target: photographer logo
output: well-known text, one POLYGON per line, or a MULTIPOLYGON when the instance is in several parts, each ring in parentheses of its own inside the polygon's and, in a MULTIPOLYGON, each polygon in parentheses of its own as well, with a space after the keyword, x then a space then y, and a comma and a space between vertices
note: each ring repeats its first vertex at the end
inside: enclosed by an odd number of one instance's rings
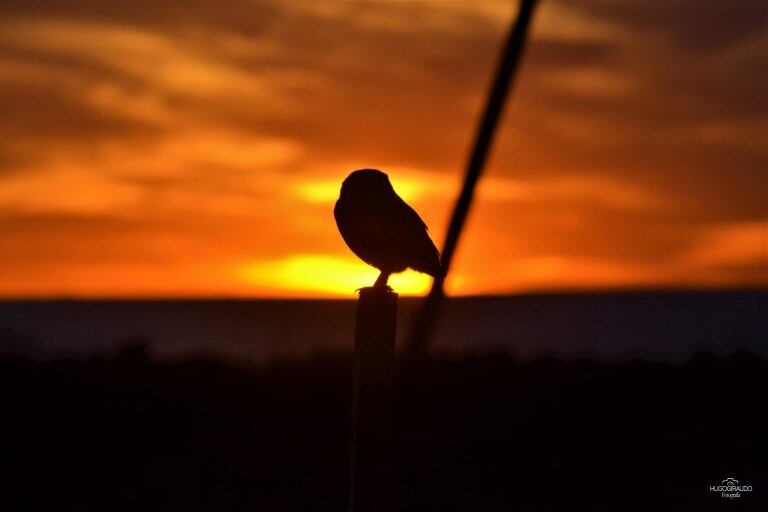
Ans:
POLYGON ((730 477, 725 479, 719 484, 709 486, 709 491, 712 492, 720 493, 721 497, 730 499, 741 498, 746 493, 750 493, 752 490, 752 486, 745 483, 741 483, 734 478, 730 477))

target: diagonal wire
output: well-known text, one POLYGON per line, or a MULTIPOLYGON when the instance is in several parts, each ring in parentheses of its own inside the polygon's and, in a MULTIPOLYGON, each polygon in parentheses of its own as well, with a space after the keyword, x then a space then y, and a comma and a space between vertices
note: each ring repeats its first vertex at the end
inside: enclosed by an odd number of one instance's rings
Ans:
POLYGON ((510 28, 476 135, 472 151, 467 164, 464 184, 455 204, 442 253, 443 275, 435 278, 431 290, 413 324, 410 336, 405 347, 406 357, 417 358, 425 354, 428 349, 444 297, 444 283, 471 205, 476 185, 480 178, 507 98, 522 56, 531 19, 537 0, 521 0, 518 13, 510 28))

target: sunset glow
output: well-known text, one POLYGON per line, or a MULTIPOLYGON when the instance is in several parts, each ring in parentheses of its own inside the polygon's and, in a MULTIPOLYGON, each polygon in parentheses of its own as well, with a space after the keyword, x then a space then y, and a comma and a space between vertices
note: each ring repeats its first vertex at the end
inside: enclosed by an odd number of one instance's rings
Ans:
MULTIPOLYGON (((509 1, 393 2, 249 2, 132 3, 129 9, 109 0, 95 4, 76 1, 39 7, 11 0, 0 12, 0 292, 2 297, 347 296, 374 281, 378 272, 355 258, 338 235, 332 213, 342 179, 355 168, 372 167, 387 171, 397 191, 422 215, 440 248, 497 51, 512 12, 509 1)), ((767 32, 747 16, 714 26, 706 22, 727 5, 708 3, 709 17, 682 16, 676 2, 628 2, 626 10, 598 2, 543 2, 533 24, 532 41, 447 283, 449 294, 494 294, 540 290, 686 286, 742 287, 768 285, 768 232, 764 69, 767 32)), ((409 271, 389 281, 400 294, 424 294, 431 278, 409 271)))
MULTIPOLYGON (((245 265, 242 270, 245 279, 260 286, 271 287, 276 295, 284 291, 316 293, 320 295, 349 295, 349 290, 372 285, 378 275, 377 270, 351 258, 335 258, 323 255, 296 255, 282 260, 245 265)), ((429 290, 429 277, 413 271, 393 275, 388 283, 401 294, 420 294, 429 290)))

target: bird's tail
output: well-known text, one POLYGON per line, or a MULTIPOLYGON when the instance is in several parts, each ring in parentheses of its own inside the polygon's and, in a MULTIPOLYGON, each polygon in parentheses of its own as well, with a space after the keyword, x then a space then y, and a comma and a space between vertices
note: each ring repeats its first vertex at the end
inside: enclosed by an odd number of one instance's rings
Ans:
POLYGON ((424 251, 420 258, 411 267, 420 272, 428 274, 434 278, 443 277, 444 275, 444 268, 441 262, 440 254, 431 242, 429 249, 424 251))

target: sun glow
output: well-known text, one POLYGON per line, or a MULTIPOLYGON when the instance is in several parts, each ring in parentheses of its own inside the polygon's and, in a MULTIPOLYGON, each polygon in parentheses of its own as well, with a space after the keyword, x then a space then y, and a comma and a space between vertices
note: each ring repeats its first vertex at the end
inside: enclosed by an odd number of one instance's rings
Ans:
MULTIPOLYGON (((326 204, 333 204, 338 198, 341 184, 341 180, 334 180, 323 180, 303 181, 295 185, 294 192, 299 198, 311 203, 326 204)), ((419 176, 410 176, 406 178, 392 178, 395 174, 389 169, 390 175, 390 179, 397 194, 407 201, 416 201, 420 199, 428 193, 433 193, 434 185, 430 185, 430 181, 419 176)))
MULTIPOLYGON (((378 270, 355 260, 320 254, 300 254, 272 261, 245 264, 239 270, 239 274, 247 283, 262 288, 271 288, 278 290, 309 292, 330 296, 351 296, 359 288, 372 285, 378 275, 378 270)), ((410 270, 390 277, 389 283, 395 291, 404 295, 416 295, 425 293, 429 290, 430 277, 410 270)))
MULTIPOLYGON (((354 297, 356 289, 371 285, 378 274, 346 248, 332 213, 344 178, 355 169, 376 168, 386 172, 396 192, 420 215, 438 249, 444 242, 451 212, 462 186, 463 168, 500 42, 513 10, 508 2, 381 2, 370 9, 349 8, 342 2, 252 2, 247 20, 218 3, 148 2, 129 10, 113 8, 114 0, 74 3, 64 11, 51 2, 16 2, 0 16, 0 267, 0 297, 354 297), (407 41, 408 51, 392 51, 407 41)), ((509 119, 502 123, 446 281, 448 295, 500 294, 550 290, 658 287, 768 287, 768 228, 765 203, 763 111, 754 105, 762 89, 760 59, 765 34, 747 19, 724 19, 703 60, 699 40, 686 35, 713 29, 707 16, 657 26, 650 39, 642 22, 656 4, 621 11, 594 7, 594 2, 545 2, 536 15, 524 71, 509 119), (709 94, 680 94, 700 87, 709 94), (740 115, 702 116, 727 111, 740 115)), ((399 293, 424 294, 432 278, 408 271, 391 277, 391 286, 399 293)), ((715 11, 730 13, 723 1, 715 11)))

